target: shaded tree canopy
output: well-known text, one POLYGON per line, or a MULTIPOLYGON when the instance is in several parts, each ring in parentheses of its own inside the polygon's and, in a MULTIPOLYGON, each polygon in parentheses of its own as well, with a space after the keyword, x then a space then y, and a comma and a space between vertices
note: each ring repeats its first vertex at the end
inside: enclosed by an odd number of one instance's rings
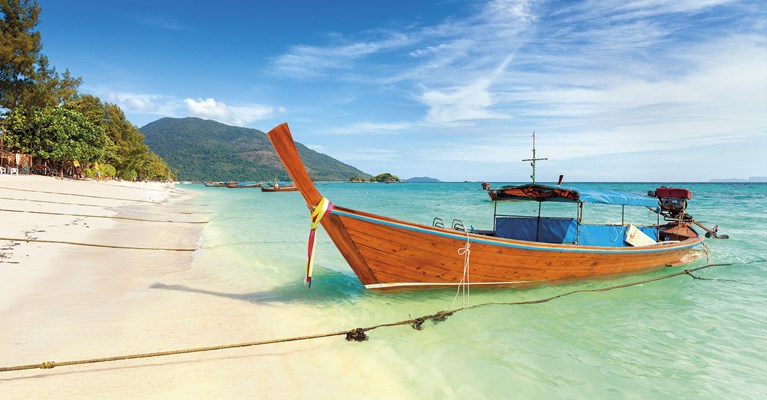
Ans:
POLYGON ((54 67, 50 66, 47 57, 41 53, 43 47, 40 33, 34 30, 38 24, 41 8, 36 1, 22 0, 0 0, 0 9, 2 16, 0 23, 0 106, 8 110, 22 109, 27 115, 32 115, 36 109, 57 106, 73 98, 82 81, 81 77, 73 77, 67 69, 63 75, 59 75, 54 67))
POLYGON ((71 75, 68 69, 60 75, 42 52, 41 34, 36 29, 41 10, 36 0, 0 0, 0 108, 0 113, 5 114, 3 124, 7 131, 6 146, 12 150, 30 153, 37 157, 59 163, 69 160, 78 160, 82 162, 105 162, 116 170, 118 176, 128 179, 141 175, 150 178, 165 179, 171 176, 170 170, 162 159, 149 151, 138 128, 131 124, 117 105, 102 102, 98 97, 79 93, 78 89, 82 82, 82 78, 71 75))

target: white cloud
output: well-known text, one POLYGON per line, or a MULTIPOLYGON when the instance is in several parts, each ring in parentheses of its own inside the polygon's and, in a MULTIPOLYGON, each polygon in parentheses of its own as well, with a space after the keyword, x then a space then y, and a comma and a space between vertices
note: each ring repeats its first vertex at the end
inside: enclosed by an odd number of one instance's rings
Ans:
POLYGON ((405 122, 382 123, 368 122, 361 122, 345 127, 340 127, 331 129, 327 132, 334 134, 344 135, 349 134, 362 136, 367 135, 372 135, 396 133, 397 132, 412 126, 413 124, 405 122))
MULTIPOLYGON (((529 155, 528 134, 536 129, 550 157, 564 160, 640 152, 685 151, 699 147, 754 142, 767 133, 767 67, 764 10, 751 3, 722 0, 684 0, 671 2, 658 0, 593 0, 555 3, 512 0, 498 0, 475 6, 474 15, 449 17, 433 26, 404 25, 399 31, 370 31, 338 39, 328 45, 294 46, 272 65, 278 72, 297 77, 320 77, 323 84, 358 88, 346 108, 364 113, 379 99, 401 107, 387 119, 385 110, 355 117, 378 121, 325 130, 330 133, 378 134, 405 131, 413 135, 450 135, 450 142, 435 142, 427 156, 436 160, 485 160, 504 164, 529 155), (410 115, 411 122, 403 122, 402 115, 410 115)), ((392 161, 391 154, 371 153, 362 157, 348 156, 344 159, 392 161)))
POLYGON ((172 117, 177 116, 176 112, 183 104, 180 99, 170 96, 155 94, 146 94, 126 92, 114 92, 107 90, 98 88, 94 88, 95 93, 103 97, 105 101, 114 103, 121 107, 125 112, 131 112, 172 117))
POLYGON ((188 98, 184 100, 190 113, 197 116, 216 119, 216 118, 223 119, 231 118, 232 113, 224 103, 220 103, 212 98, 193 100, 195 99, 188 98))
POLYGON ((270 106, 260 105, 256 104, 229 106, 224 103, 211 98, 201 99, 202 98, 194 99, 188 98, 184 100, 188 111, 191 115, 203 118, 213 119, 223 123, 241 126, 260 120, 271 118, 278 112, 285 112, 284 108, 280 107, 276 110, 270 106))
POLYGON ((400 47, 411 41, 406 35, 399 33, 387 33, 382 39, 377 40, 343 43, 334 46, 320 47, 302 45, 291 48, 289 52, 278 57, 272 63, 274 69, 278 74, 295 78, 303 78, 316 77, 327 73, 333 70, 349 70, 353 68, 353 61, 370 55, 400 47))
POLYGON ((399 155, 398 151, 394 149, 370 148, 356 148, 346 153, 334 153, 332 156, 340 160, 349 161, 390 161, 398 159, 399 155))
POLYGON ((326 147, 322 145, 312 144, 306 144, 304 145, 310 149, 323 154, 327 151, 326 147))
POLYGON ((426 117, 426 121, 440 125, 446 125, 476 120, 496 118, 500 117, 486 110, 495 103, 488 89, 490 84, 485 80, 481 80, 469 85, 451 88, 441 91, 427 90, 419 96, 419 100, 429 107, 426 117))
POLYGON ((276 107, 262 104, 238 104, 230 105, 212 98, 188 98, 184 99, 174 96, 125 92, 115 92, 102 88, 90 88, 93 93, 103 98, 105 101, 115 103, 128 114, 141 116, 162 117, 178 117, 193 116, 215 120, 226 124, 238 126, 245 126, 254 122, 269 119, 287 113, 285 107, 281 106, 276 107))

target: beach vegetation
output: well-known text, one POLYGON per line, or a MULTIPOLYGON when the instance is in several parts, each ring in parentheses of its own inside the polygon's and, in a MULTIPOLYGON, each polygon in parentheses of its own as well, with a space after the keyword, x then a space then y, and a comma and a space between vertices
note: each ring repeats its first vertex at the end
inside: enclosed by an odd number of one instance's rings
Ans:
POLYGON ((82 82, 82 78, 72 76, 68 69, 61 75, 49 63, 47 56, 41 53, 43 46, 40 32, 35 30, 41 10, 36 1, 24 0, 0 0, 0 10, 2 14, 0 21, 0 107, 9 110, 21 110, 30 116, 38 109, 56 106, 74 97, 77 93, 77 89, 82 82))
POLYGON ((131 180, 140 176, 147 179, 165 179, 173 175, 165 162, 158 156, 152 152, 144 142, 144 136, 135 125, 129 122, 121 108, 114 104, 102 102, 98 97, 85 94, 64 105, 64 107, 79 112, 89 121, 102 129, 113 144, 105 156, 105 160, 116 168, 116 176, 122 179, 131 180))
POLYGON ((64 163, 75 160, 86 163, 103 161, 107 152, 113 145, 103 130, 86 120, 80 113, 60 107, 37 109, 30 117, 21 112, 14 111, 6 122, 6 133, 5 142, 8 146, 33 155, 38 158, 51 161, 58 170, 63 173, 64 163))
POLYGON ((54 165, 62 174, 64 166, 74 164, 75 159, 86 168, 90 168, 90 163, 101 162, 113 166, 116 171, 109 175, 125 179, 141 177, 148 179, 171 179, 173 175, 171 170, 161 158, 149 150, 139 129, 127 120, 124 113, 117 105, 103 102, 95 96, 78 92, 83 78, 73 76, 68 69, 60 75, 42 52, 42 37, 36 29, 42 8, 33 0, 0 0, 0 111, 4 132, 4 150, 30 154, 40 163, 54 165))
POLYGON ((97 172, 100 173, 100 177, 107 178, 116 176, 117 172, 114 166, 104 163, 95 163, 83 169, 83 176, 89 178, 98 178, 96 174, 97 172))

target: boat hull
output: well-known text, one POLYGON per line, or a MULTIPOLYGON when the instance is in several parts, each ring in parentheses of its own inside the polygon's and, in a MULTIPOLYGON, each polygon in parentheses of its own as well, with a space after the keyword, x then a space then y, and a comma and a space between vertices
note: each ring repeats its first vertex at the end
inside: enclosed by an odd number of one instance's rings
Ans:
POLYGON ((455 286, 464 281, 471 286, 488 287, 522 287, 642 273, 669 266, 687 263, 696 257, 693 250, 703 239, 696 238, 670 244, 639 247, 602 247, 567 244, 550 244, 504 239, 409 223, 348 209, 336 208, 332 213, 335 220, 343 226, 346 238, 334 238, 334 242, 348 240, 365 262, 350 265, 367 289, 377 290, 418 289, 455 286), (468 242, 470 253, 459 252, 468 242), (464 264, 468 275, 464 279, 464 264))
POLYGON ((300 190, 298 188, 294 186, 276 187, 270 187, 262 186, 260 191, 267 192, 289 192, 296 191, 300 190))

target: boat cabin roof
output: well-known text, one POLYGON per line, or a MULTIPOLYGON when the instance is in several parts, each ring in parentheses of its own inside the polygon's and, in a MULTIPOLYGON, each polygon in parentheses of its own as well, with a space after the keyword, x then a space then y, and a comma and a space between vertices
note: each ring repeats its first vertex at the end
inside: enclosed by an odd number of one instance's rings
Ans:
POLYGON ((600 190, 574 187, 570 186, 553 186, 537 184, 526 184, 505 186, 491 190, 491 198, 495 201, 544 201, 605 204, 636 206, 645 206, 654 208, 658 206, 658 199, 654 197, 643 196, 630 193, 610 190, 600 190))

